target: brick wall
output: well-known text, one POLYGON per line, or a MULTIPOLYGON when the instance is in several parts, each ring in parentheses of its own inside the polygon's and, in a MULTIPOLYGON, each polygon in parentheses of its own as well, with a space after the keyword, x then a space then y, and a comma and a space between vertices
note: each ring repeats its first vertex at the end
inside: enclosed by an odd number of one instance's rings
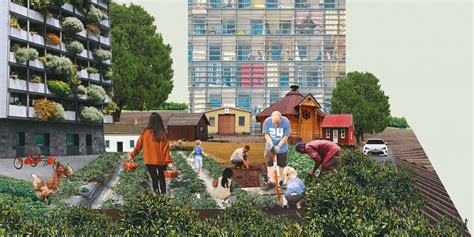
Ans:
POLYGON ((15 157, 17 153, 16 146, 16 136, 17 132, 25 132, 25 146, 35 146, 35 133, 50 133, 50 155, 59 156, 63 156, 67 155, 66 142, 66 134, 79 134, 79 150, 81 155, 86 155, 86 135, 88 134, 92 135, 92 154, 100 154, 105 152, 103 129, 102 124, 85 124, 62 122, 44 122, 28 120, 0 119, 0 158, 10 158, 15 157))

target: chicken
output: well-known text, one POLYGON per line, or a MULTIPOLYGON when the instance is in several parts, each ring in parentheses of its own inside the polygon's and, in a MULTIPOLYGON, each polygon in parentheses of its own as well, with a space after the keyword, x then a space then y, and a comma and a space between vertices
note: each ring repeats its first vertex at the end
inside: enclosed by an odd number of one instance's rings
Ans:
POLYGON ((48 180, 41 180, 36 174, 32 174, 33 180, 33 187, 36 192, 36 195, 39 200, 46 200, 57 190, 59 185, 62 178, 70 176, 74 173, 72 169, 68 164, 65 168, 61 163, 58 162, 56 168, 51 176, 48 180))

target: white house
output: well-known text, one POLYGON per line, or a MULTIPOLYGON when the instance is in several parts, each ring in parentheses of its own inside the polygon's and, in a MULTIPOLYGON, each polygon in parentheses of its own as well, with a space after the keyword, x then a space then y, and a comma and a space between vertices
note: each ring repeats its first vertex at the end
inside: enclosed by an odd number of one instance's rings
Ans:
POLYGON ((119 122, 114 124, 105 124, 104 126, 105 148, 106 152, 128 152, 132 151, 135 146, 143 127, 139 126, 141 125, 130 123, 121 123, 119 122))

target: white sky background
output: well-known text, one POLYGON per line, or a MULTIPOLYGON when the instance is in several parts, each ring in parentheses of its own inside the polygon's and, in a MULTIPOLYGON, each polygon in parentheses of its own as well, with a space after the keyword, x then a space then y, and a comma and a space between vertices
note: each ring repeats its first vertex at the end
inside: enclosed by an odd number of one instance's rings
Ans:
MULTIPOLYGON (((355 70, 372 72, 380 79, 382 87, 390 99, 392 114, 396 116, 405 116, 415 132, 462 217, 469 219, 470 230, 473 230, 473 169, 472 136, 473 131, 472 68, 473 39, 472 2, 467 0, 347 0, 347 71, 355 70)), ((169 101, 188 102, 187 77, 187 0, 119 0, 115 2, 140 4, 152 15, 156 18, 156 23, 165 40, 173 49, 172 55, 174 62, 174 89, 169 97, 169 101)))

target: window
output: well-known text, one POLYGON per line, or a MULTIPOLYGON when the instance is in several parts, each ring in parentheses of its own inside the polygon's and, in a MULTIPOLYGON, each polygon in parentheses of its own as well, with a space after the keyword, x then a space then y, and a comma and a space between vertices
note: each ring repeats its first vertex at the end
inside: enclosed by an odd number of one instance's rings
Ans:
POLYGON ((188 61, 192 61, 192 43, 188 43, 188 61))
POLYGON ((308 47, 307 45, 301 46, 302 45, 298 46, 298 55, 301 61, 302 60, 307 60, 308 56, 308 47))
POLYGON ((231 86, 231 68, 229 67, 223 67, 223 77, 222 75, 223 86, 231 86))
POLYGON ((308 2, 308 0, 296 0, 294 1, 295 3, 295 8, 307 8, 309 7, 308 2))
POLYGON ((238 8, 250 8, 250 0, 237 0, 238 6, 238 8))
POLYGON ((251 99, 249 95, 238 95, 237 103, 237 107, 240 108, 248 110, 252 109, 251 108, 251 99))
POLYGON ((219 46, 209 46, 209 60, 220 60, 221 58, 221 47, 219 46))
POLYGON ((25 133, 23 132, 17 132, 16 135, 16 146, 25 146, 25 133))
POLYGON ((210 4, 212 8, 221 8, 223 7, 223 3, 222 1, 224 0, 210 0, 210 4))
POLYGON ((326 138, 328 138, 329 140, 330 136, 330 129, 326 129, 326 138))
POLYGON ((69 146, 79 146, 79 134, 66 134, 66 145, 69 146))
POLYGON ((291 21, 281 21, 280 24, 280 34, 291 34, 292 30, 290 29, 292 28, 291 21))
POLYGON ((341 138, 345 138, 346 136, 346 130, 345 129, 341 129, 341 138))
POLYGON ((229 20, 225 19, 222 21, 223 33, 224 34, 235 34, 236 25, 235 24, 235 20, 229 20))
POLYGON ((245 126, 245 116, 239 116, 239 126, 245 126))
POLYGON ((130 140, 130 148, 134 148, 135 146, 135 140, 130 140))
POLYGON ((50 138, 49 134, 45 133, 36 133, 35 136, 35 146, 49 146, 50 144, 50 138))
POLYGON ((240 45, 238 46, 237 47, 237 60, 249 60, 250 52, 250 46, 248 45, 240 45))
POLYGON ((289 84, 289 72, 280 72, 280 86, 288 86, 289 84))
POLYGON ((209 121, 210 125, 208 126, 214 127, 215 125, 215 117, 209 117, 209 121))
POLYGON ((110 140, 105 140, 105 146, 106 148, 110 148, 110 140))
POLYGON ((266 7, 269 8, 278 8, 278 0, 266 0, 266 7))
POLYGON ((281 46, 271 46, 271 59, 274 60, 281 60, 281 46))
POLYGON ((279 98, 278 94, 270 94, 270 103, 271 105, 277 103, 279 98))
POLYGON ((209 97, 209 106, 211 109, 214 108, 218 108, 222 107, 222 100, 221 95, 215 94, 211 94, 209 97))
POLYGON ((205 20, 194 20, 194 34, 198 35, 202 35, 206 34, 206 29, 205 20))
POLYGON ((324 8, 335 8, 335 0, 325 0, 324 3, 324 8))
POLYGON ((204 127, 202 126, 199 127, 199 132, 204 132, 204 127))
POLYGON ((251 34, 254 35, 262 35, 264 30, 263 24, 263 20, 251 20, 251 34))

